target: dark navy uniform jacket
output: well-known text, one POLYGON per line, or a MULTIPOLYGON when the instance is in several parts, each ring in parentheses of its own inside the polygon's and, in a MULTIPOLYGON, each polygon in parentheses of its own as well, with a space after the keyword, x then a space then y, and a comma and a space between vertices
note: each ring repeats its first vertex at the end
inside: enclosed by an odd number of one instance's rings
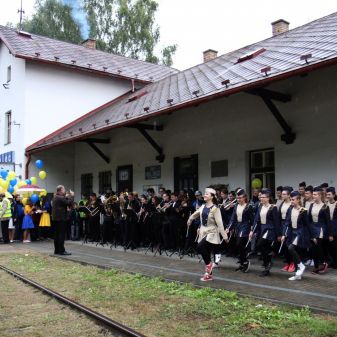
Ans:
POLYGON ((310 231, 309 221, 308 214, 307 210, 305 208, 301 207, 297 221, 297 228, 292 227, 291 217, 292 209, 295 207, 290 206, 287 212, 282 235, 286 236, 286 243, 288 246, 293 243, 297 237, 297 246, 303 248, 309 248, 311 244, 310 241, 311 236, 310 231))
POLYGON ((318 216, 318 222, 313 222, 312 213, 312 209, 314 204, 312 203, 310 206, 308 214, 309 216, 309 220, 311 236, 311 239, 315 238, 319 238, 320 236, 321 228, 323 232, 323 237, 325 240, 328 236, 328 226, 330 221, 330 217, 329 210, 328 206, 324 204, 320 210, 318 216))
POLYGON ((328 234, 329 236, 333 236, 337 237, 337 202, 336 205, 335 205, 332 218, 330 216, 330 210, 328 207, 329 213, 329 219, 328 234))
POLYGON ((280 220, 278 212, 276 205, 271 205, 267 213, 266 218, 266 224, 261 224, 260 212, 262 207, 262 205, 260 205, 257 211, 254 222, 254 233, 256 233, 260 238, 264 236, 267 231, 268 231, 266 239, 270 240, 271 241, 275 241, 279 235, 280 237, 282 232, 281 230, 280 221, 280 220))
POLYGON ((252 229, 254 222, 254 212, 253 208, 251 204, 247 204, 245 208, 243 210, 242 217, 242 221, 238 223, 237 214, 237 209, 238 205, 235 205, 231 218, 227 227, 228 228, 235 231, 235 235, 238 237, 248 237, 250 232, 252 229))

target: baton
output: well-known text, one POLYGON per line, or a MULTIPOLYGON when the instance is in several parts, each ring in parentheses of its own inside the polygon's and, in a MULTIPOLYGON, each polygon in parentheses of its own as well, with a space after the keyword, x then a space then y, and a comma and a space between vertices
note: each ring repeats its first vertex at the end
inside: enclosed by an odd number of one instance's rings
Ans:
MULTIPOLYGON (((284 240, 285 241, 284 239, 281 243, 280 248, 278 252, 278 254, 280 254, 284 244, 284 240)), ((287 226, 285 233, 284 237, 285 235, 285 239, 286 239, 287 234, 288 230, 288 228, 287 226)))
MULTIPOLYGON (((245 247, 246 248, 247 248, 249 244, 249 243, 253 240, 249 238, 245 247)), ((254 231, 256 230, 257 224, 258 223, 256 223, 252 230, 254 236, 254 231)))

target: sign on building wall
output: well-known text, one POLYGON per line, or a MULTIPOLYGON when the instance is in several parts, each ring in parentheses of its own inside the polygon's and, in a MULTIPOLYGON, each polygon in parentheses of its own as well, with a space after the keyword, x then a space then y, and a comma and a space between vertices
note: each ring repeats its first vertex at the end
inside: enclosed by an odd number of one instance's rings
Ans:
POLYGON ((0 164, 14 163, 14 151, 9 151, 11 152, 5 152, 7 153, 0 154, 0 164))
POLYGON ((161 177, 161 166, 159 165, 154 165, 156 166, 151 166, 145 167, 145 179, 147 180, 156 179, 160 179, 161 177))

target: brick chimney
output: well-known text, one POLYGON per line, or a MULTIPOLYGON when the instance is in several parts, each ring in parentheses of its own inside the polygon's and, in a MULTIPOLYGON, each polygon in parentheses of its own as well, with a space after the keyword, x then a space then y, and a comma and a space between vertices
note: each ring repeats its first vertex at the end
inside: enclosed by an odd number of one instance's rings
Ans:
POLYGON ((283 33, 288 31, 289 29, 289 22, 286 21, 282 19, 275 21, 271 23, 272 27, 272 35, 275 36, 283 33))
POLYGON ((81 45, 91 49, 96 49, 96 41, 95 39, 91 39, 89 38, 87 39, 82 42, 81 41, 81 45))
POLYGON ((217 55, 218 52, 214 50, 210 49, 209 49, 203 52, 203 61, 206 62, 210 60, 214 59, 218 56, 217 55))

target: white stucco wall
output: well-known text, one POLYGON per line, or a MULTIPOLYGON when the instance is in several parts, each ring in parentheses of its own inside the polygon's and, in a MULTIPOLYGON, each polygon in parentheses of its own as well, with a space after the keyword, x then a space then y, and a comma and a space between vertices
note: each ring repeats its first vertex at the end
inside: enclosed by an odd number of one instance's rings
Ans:
POLYGON ((59 67, 44 65, 40 63, 33 63, 27 62, 26 67, 25 108, 26 112, 24 122, 27 131, 24 136, 24 146, 26 147, 37 141, 70 122, 84 114, 117 97, 130 90, 131 86, 129 81, 100 77, 81 72, 72 71, 59 67))
MULTIPOLYGON (((25 61, 21 59, 15 58, 10 54, 8 48, 0 41, 0 154, 15 151, 15 163, 24 165, 24 150, 23 145, 24 131, 23 118, 24 120, 25 98, 25 94, 24 90, 26 82, 25 75, 25 61), (12 121, 15 121, 17 125, 12 124, 12 142, 6 145, 4 144, 5 134, 5 115, 8 111, 12 111, 12 121), (7 67, 11 65, 11 80, 9 84, 9 89, 5 89, 2 84, 7 82, 7 67)), ((15 170, 18 176, 23 175, 23 169, 18 166, 15 166, 15 170)), ((13 166, 9 167, 3 167, 7 169, 13 169, 13 166)))
MULTIPOLYGON (((299 181, 305 180, 309 184, 315 185, 325 182, 337 186, 337 153, 335 149, 337 138, 335 130, 337 123, 336 105, 337 67, 335 66, 309 74, 307 77, 298 77, 280 82, 269 88, 292 95, 292 101, 285 104, 281 103, 277 104, 282 114, 297 134, 294 144, 287 145, 279 139, 283 131, 260 98, 244 93, 221 99, 195 107, 177 111, 171 115, 160 118, 151 119, 146 123, 164 123, 164 132, 149 132, 164 150, 166 158, 162 165, 162 178, 157 180, 145 180, 145 166, 158 164, 155 159, 156 153, 136 129, 120 129, 110 131, 111 144, 107 145, 97 145, 111 158, 111 163, 107 164, 85 144, 76 142, 74 156, 74 183, 76 194, 80 194, 80 176, 84 173, 94 173, 94 191, 98 192, 98 171, 112 170, 112 188, 115 189, 117 166, 133 164, 134 191, 142 192, 143 185, 162 184, 167 188, 173 189, 173 157, 199 153, 199 188, 202 189, 212 183, 229 183, 231 188, 239 186, 248 188, 248 151, 273 147, 275 151, 275 165, 276 185, 292 185, 296 188, 299 181), (210 161, 227 159, 229 163, 229 176, 220 178, 210 178, 210 161)), ((54 162, 58 160, 57 156, 52 155, 54 149, 49 149, 50 159, 54 162)))

